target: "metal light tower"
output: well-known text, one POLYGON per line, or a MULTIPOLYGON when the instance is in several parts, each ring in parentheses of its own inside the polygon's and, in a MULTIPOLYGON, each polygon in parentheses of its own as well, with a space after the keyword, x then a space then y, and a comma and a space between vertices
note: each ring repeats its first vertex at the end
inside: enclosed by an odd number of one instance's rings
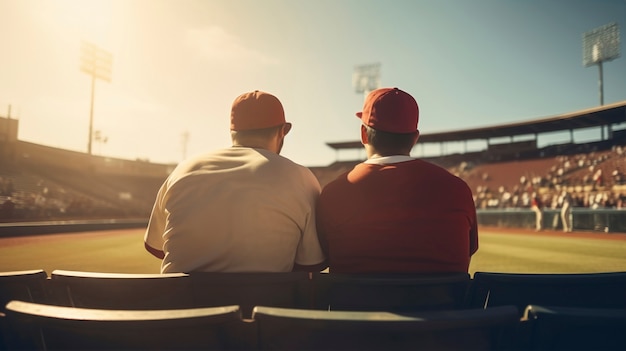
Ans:
POLYGON ((184 161, 187 157, 187 148, 190 136, 190 134, 188 131, 184 131, 181 136, 182 150, 182 158, 184 161))
POLYGON ((583 34, 583 66, 588 67, 594 65, 598 65, 599 71, 599 91, 600 105, 604 105, 603 88, 603 63, 613 60, 620 57, 620 40, 619 29, 617 23, 611 23, 597 28, 583 34))
POLYGON ((356 66, 353 75, 353 86, 356 92, 362 94, 366 97, 370 92, 380 87, 380 63, 356 66))
POLYGON ((93 44, 82 42, 81 45, 81 70, 91 76, 91 97, 89 122, 88 143, 87 151, 91 156, 92 152, 92 142, 94 137, 93 128, 93 111, 95 87, 95 83, 96 79, 101 79, 107 82, 111 81, 112 54, 102 50, 93 44))

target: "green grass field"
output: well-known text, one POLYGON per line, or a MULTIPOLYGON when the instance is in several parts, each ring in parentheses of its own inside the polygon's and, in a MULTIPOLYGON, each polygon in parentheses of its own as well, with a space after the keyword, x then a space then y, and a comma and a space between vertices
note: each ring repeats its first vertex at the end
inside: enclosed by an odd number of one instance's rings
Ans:
MULTIPOLYGON (((480 249, 473 258, 470 268, 472 274, 477 271, 541 273, 568 273, 591 272, 626 271, 626 234, 612 234, 607 240, 605 235, 581 235, 573 234, 567 238, 555 233, 530 233, 526 231, 510 231, 512 229, 480 228, 480 249)), ((43 269, 49 273, 55 269, 107 272, 138 273, 159 273, 160 262, 145 251, 143 245, 143 229, 121 230, 35 236, 20 238, 0 238, 0 271, 43 269)))

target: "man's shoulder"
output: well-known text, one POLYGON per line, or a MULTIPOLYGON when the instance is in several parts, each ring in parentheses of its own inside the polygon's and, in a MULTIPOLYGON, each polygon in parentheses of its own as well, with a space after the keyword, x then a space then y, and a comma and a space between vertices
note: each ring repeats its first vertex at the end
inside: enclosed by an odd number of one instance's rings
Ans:
POLYGON ((453 189, 467 188, 469 191, 469 186, 465 180, 458 176, 454 174, 449 170, 437 164, 427 161, 419 159, 416 159, 413 164, 416 170, 415 172, 420 174, 425 175, 430 178, 437 180, 437 184, 444 184, 448 187, 452 186, 452 190, 453 189))
POLYGON ((404 163, 409 167, 416 169, 419 172, 429 172, 438 176, 441 176, 455 178, 459 178, 444 167, 427 160, 417 158, 412 160, 404 163))
POLYGON ((291 159, 281 155, 271 152, 266 153, 269 161, 270 159, 270 164, 280 166, 278 167, 283 167, 287 169, 298 170, 307 173, 312 173, 312 171, 307 167, 291 159))
POLYGON ((281 155, 274 153, 268 151, 265 155, 266 159, 260 161, 258 165, 257 171, 267 177, 271 177, 274 182, 281 182, 293 184, 299 184, 300 187, 308 184, 319 190, 320 185, 318 179, 310 168, 309 168, 281 155))

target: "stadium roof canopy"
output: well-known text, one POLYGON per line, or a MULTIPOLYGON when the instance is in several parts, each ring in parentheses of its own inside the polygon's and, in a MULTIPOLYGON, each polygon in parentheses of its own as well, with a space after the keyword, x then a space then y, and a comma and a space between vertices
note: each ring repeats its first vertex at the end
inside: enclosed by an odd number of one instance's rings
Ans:
MULTIPOLYGON (((575 112, 544 118, 523 122, 485 127, 427 134, 420 135, 419 143, 439 143, 456 141, 481 140, 489 140, 493 138, 527 135, 534 135, 558 131, 564 131, 618 124, 626 122, 626 100, 617 103, 605 105, 575 112)), ((328 146, 334 149, 353 149, 363 147, 360 141, 327 143, 328 146)))

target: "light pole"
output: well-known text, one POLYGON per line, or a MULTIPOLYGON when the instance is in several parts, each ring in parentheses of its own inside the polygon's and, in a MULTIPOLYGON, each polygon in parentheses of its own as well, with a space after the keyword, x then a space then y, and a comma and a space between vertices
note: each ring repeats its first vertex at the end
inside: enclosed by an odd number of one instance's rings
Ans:
POLYGON ((598 80, 600 105, 604 105, 603 82, 603 63, 613 60, 620 57, 620 40, 619 29, 617 23, 611 23, 597 28, 583 34, 583 66, 588 67, 594 65, 598 65, 599 71, 599 82, 598 80))
POLYGON ((101 149, 102 145, 107 143, 108 141, 108 137, 103 135, 102 131, 98 130, 94 131, 94 140, 100 145, 99 150, 99 154, 102 155, 102 151, 101 149))
POLYGON ((91 96, 89 122, 88 141, 88 145, 87 150, 88 154, 92 155, 92 143, 94 135, 93 130, 93 118, 95 87, 95 83, 96 79, 101 79, 107 82, 111 82, 111 77, 112 55, 91 43, 83 42, 81 44, 81 70, 91 76, 91 96))
POLYGON ((182 134, 181 138, 182 146, 182 159, 185 160, 187 156, 187 146, 189 141, 190 135, 191 134, 187 131, 184 131, 182 134))
MULTIPOLYGON (((374 63, 372 64, 368 64, 356 66, 353 73, 352 79, 353 87, 356 93, 362 94, 364 100, 366 99, 368 94, 372 91, 377 89, 381 87, 380 74, 381 63, 374 63)), ((359 155, 363 150, 364 149, 359 149, 359 155)))

